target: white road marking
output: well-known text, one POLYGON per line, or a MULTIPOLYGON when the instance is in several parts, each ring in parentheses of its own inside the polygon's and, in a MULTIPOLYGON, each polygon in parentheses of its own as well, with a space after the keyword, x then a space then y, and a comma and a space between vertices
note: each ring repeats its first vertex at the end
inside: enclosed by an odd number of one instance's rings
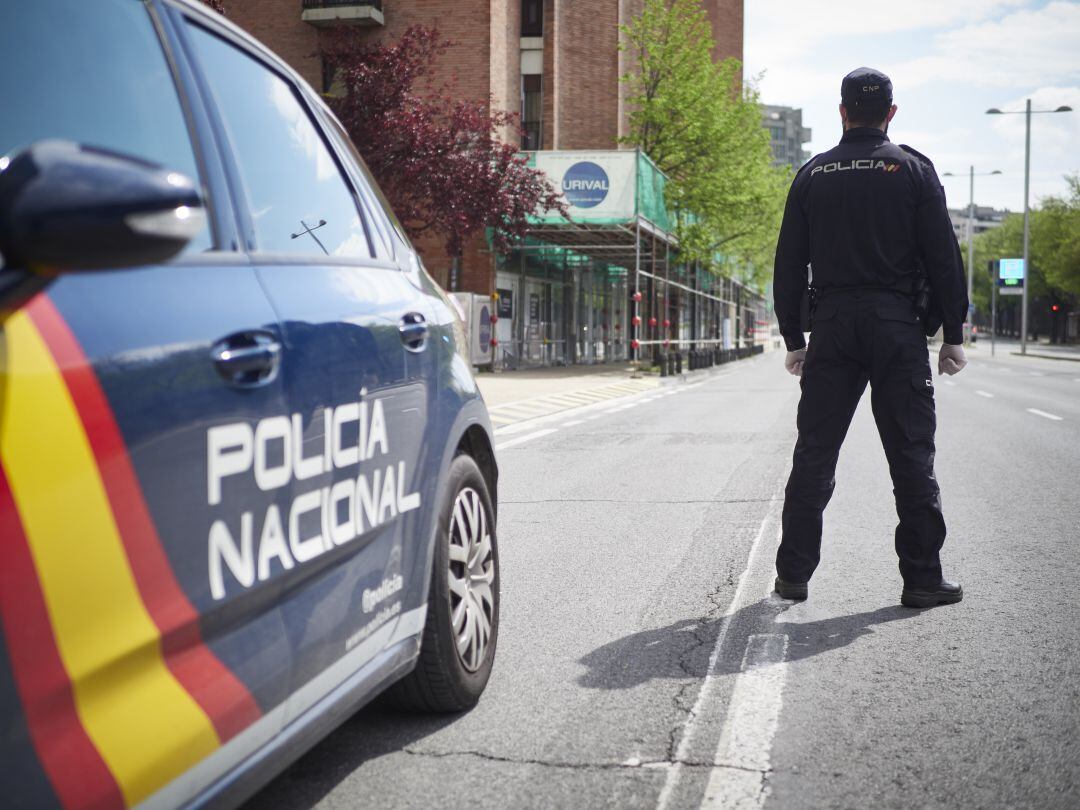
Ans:
POLYGON ((957 385, 954 381, 946 379, 947 380, 943 380, 944 384, 950 386, 954 387, 957 385))
POLYGON ((681 773, 682 764, 688 757, 697 725, 697 719, 706 703, 711 698, 717 680, 716 669, 733 614, 744 606, 743 594, 757 560, 767 527, 774 519, 781 500, 776 498, 764 516, 750 550, 745 569, 740 575, 734 594, 721 619, 720 629, 696 700, 688 715, 672 766, 668 771, 663 788, 658 798, 657 810, 666 810, 681 773))
POLYGON ((994 398, 994 394, 981 390, 976 390, 975 393, 983 397, 990 398, 994 398))
POLYGON ((789 636, 782 634, 754 634, 748 639, 740 673, 736 678, 730 700, 730 705, 701 807, 713 810, 723 810, 764 807, 771 791, 763 778, 770 770, 770 751, 778 725, 787 670, 785 662, 789 636))
POLYGON ((577 420, 569 421, 563 424, 563 427, 573 427, 582 424, 587 420, 581 419, 577 420))
POLYGON ((1054 421, 1063 421, 1063 417, 1058 416, 1035 408, 1028 408, 1026 412, 1054 421))
POLYGON ((537 431, 495 445, 495 450, 498 451, 527 442, 533 439, 548 435, 558 431, 556 428, 550 428, 537 431))
POLYGON ((1031 371, 1028 373, 1032 376, 1045 376, 1044 372, 1031 371))

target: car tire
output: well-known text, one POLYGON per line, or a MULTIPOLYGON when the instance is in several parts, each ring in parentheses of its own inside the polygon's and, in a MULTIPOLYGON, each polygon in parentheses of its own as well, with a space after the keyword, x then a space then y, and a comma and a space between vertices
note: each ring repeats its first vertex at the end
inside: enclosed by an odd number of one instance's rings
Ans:
POLYGON ((499 613, 499 573, 494 511, 486 482, 474 459, 462 453, 452 461, 439 513, 425 625, 416 669, 390 689, 387 696, 391 704, 406 710, 443 713, 465 711, 476 705, 489 679, 497 642, 499 613))

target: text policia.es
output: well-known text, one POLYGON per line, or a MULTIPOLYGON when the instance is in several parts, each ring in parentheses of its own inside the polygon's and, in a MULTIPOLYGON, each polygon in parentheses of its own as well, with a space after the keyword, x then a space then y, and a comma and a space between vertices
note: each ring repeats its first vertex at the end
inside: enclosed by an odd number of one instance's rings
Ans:
POLYGON ((350 541, 380 525, 420 506, 420 493, 404 493, 408 477, 405 463, 385 460, 389 452, 386 422, 382 400, 359 401, 321 410, 324 438, 320 453, 304 456, 302 414, 272 416, 259 421, 254 428, 246 422, 231 423, 207 429, 207 494, 209 507, 228 507, 222 496, 223 482, 231 476, 251 476, 260 491, 268 492, 336 470, 355 468, 378 457, 379 467, 297 495, 286 510, 272 503, 258 519, 252 511, 235 512, 213 521, 208 534, 209 580, 212 597, 217 601, 226 595, 225 570, 243 589, 270 578, 272 561, 289 570, 350 541))

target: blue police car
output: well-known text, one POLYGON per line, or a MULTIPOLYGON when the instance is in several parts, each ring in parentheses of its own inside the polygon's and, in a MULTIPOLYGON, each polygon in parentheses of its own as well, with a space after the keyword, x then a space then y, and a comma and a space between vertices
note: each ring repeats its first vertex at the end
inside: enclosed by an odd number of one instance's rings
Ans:
POLYGON ((467 362, 460 319, 425 271, 333 114, 287 66, 250 37, 190 0, 39 0, 12 5, 0 30, 0 624, 0 779, 5 807, 164 807, 239 802, 379 691, 416 710, 459 711, 475 705, 489 677, 499 628, 496 475, 490 421, 467 362))

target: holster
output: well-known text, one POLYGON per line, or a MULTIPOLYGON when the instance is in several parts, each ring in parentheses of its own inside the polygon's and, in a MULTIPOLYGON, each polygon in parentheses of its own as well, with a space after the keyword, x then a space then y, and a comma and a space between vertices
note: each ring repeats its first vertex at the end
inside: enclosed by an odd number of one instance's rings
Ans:
POLYGON ((943 318, 931 284, 927 276, 920 269, 920 273, 916 278, 912 293, 912 303, 916 315, 923 325, 925 336, 930 337, 936 334, 943 324, 943 318))
POLYGON ((800 327, 803 332, 807 333, 812 331, 813 319, 819 298, 819 292, 813 287, 808 285, 804 291, 800 306, 800 327))

